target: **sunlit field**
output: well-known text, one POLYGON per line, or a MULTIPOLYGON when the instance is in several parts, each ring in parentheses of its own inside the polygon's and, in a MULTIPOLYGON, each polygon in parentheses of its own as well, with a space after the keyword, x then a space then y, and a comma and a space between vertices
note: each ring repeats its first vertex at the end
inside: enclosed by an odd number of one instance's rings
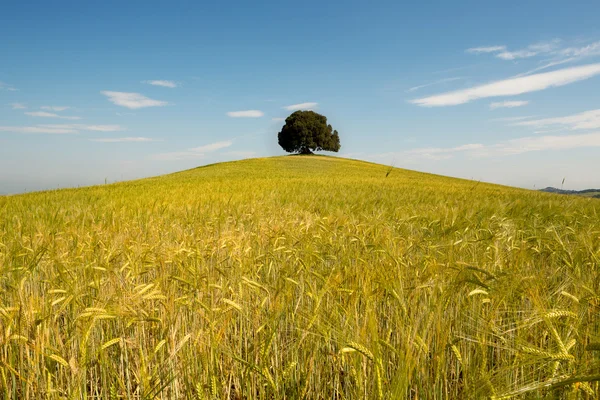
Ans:
POLYGON ((548 194, 432 175, 332 157, 290 156, 218 164, 160 177, 101 186, 0 197, 0 398, 6 399, 362 399, 537 398, 545 396, 597 399, 600 386, 600 199, 548 194))

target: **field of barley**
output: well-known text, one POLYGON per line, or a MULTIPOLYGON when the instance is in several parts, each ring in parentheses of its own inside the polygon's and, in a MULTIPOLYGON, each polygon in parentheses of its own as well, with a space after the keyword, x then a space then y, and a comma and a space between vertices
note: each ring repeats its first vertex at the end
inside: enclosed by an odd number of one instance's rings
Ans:
POLYGON ((160 177, 100 186, 0 197, 0 399, 326 399, 575 398, 598 399, 600 375, 600 200, 548 194, 437 176, 346 159, 318 156, 287 156, 217 164, 160 177))

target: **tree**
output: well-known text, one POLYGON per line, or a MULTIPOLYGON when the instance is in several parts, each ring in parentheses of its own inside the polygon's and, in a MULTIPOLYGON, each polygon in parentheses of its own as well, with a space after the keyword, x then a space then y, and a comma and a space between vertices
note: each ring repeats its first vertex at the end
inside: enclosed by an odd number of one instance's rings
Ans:
POLYGON ((322 150, 338 152, 340 148, 340 140, 337 130, 333 130, 332 126, 327 124, 327 117, 311 111, 296 111, 286 118, 286 122, 282 129, 278 134, 278 143, 285 151, 291 153, 296 152, 302 154, 312 154, 312 151, 318 151, 322 150))

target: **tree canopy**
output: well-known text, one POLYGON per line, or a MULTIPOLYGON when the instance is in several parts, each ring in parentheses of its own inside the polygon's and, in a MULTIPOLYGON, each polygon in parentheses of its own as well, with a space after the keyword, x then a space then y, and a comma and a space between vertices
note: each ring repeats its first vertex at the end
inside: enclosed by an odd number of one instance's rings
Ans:
POLYGON ((285 124, 278 134, 278 143, 285 151, 291 153, 296 152, 302 154, 312 154, 312 151, 318 151, 323 150, 337 152, 340 148, 340 140, 337 130, 333 130, 332 126, 327 124, 327 117, 312 111, 296 111, 286 118, 285 124))

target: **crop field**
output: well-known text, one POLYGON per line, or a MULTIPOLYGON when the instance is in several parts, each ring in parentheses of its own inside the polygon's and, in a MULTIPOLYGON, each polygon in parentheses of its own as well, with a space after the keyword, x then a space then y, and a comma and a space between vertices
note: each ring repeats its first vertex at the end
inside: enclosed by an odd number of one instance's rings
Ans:
POLYGON ((600 387, 600 200, 535 192, 414 172, 370 163, 320 156, 287 156, 218 164, 155 178, 91 187, 0 197, 0 399, 364 399, 533 398, 545 397, 597 399, 600 387))

